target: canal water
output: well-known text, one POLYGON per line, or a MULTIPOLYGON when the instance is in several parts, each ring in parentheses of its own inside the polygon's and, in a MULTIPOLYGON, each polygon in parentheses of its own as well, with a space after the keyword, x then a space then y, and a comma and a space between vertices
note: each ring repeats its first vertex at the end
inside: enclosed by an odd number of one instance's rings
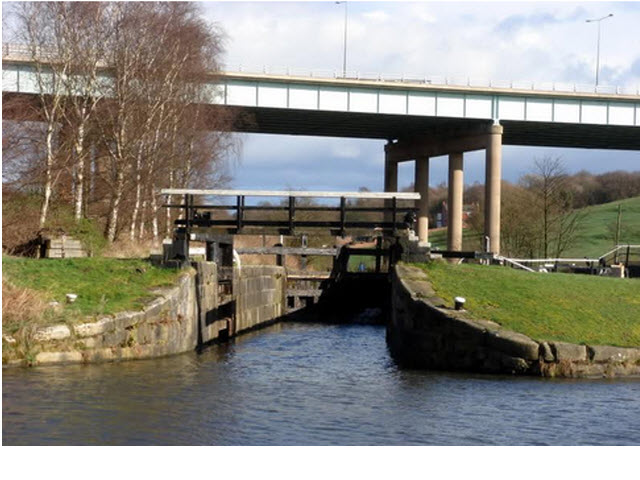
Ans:
POLYGON ((558 380, 403 370, 397 367, 388 354, 383 326, 284 323, 239 338, 229 344, 211 346, 203 354, 190 353, 161 359, 112 364, 3 370, 3 445, 43 444, 296 445, 640 445, 640 380, 558 380))

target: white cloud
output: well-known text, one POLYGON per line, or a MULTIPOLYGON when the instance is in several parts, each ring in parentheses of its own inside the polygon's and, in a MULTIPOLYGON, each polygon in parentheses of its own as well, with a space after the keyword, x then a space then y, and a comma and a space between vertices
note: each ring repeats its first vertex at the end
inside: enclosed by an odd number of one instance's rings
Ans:
POLYGON ((367 19, 372 21, 376 23, 381 23, 387 21, 390 17, 387 13, 381 10, 373 10, 375 11, 371 11, 363 13, 363 16, 367 19))

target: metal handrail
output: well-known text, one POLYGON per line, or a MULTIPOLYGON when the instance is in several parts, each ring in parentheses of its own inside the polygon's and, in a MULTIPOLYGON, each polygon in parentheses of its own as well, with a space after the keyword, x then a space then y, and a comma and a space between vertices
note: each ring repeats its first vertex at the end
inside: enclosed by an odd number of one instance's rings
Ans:
POLYGON ((585 263, 600 264, 602 260, 622 250, 633 249, 640 249, 640 245, 620 244, 610 251, 597 258, 555 258, 533 259, 527 259, 509 258, 501 256, 496 257, 498 260, 507 262, 517 267, 529 271, 534 272, 536 271, 522 264, 525 263, 533 264, 540 263, 585 263))
POLYGON ((540 273, 535 270, 520 263, 514 260, 510 259, 506 257, 499 256, 495 258, 499 261, 503 261, 523 270, 528 271, 534 273, 540 273))
MULTIPOLYGON (((227 64, 222 66, 221 70, 228 73, 242 73, 252 75, 273 75, 296 78, 340 79, 351 80, 363 80, 375 82, 386 83, 427 84, 427 85, 487 88, 497 88, 518 91, 557 92, 596 93, 612 95, 640 95, 640 85, 635 87, 624 86, 569 84, 562 82, 546 82, 489 80, 472 77, 421 76, 406 74, 387 74, 353 71, 343 73, 335 70, 321 69, 306 69, 286 67, 260 66, 248 66, 241 64, 227 64)), ((3 43, 2 50, 3 60, 29 60, 33 57, 29 47, 22 44, 3 43)), ((43 56, 51 58, 55 55, 55 47, 42 47, 43 56)))

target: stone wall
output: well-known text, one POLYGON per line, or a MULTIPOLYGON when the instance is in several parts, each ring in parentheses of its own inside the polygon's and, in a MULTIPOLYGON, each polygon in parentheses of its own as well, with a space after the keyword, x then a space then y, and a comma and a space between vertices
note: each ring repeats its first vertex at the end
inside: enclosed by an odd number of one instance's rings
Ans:
POLYGON ((96 321, 86 322, 70 325, 62 324, 38 329, 32 337, 33 349, 36 353, 33 359, 24 359, 28 363, 32 363, 37 365, 61 363, 88 363, 148 358, 169 355, 190 350, 197 344, 198 333, 197 328, 196 273, 192 268, 179 276, 176 287, 155 290, 156 298, 139 311, 129 311, 99 317, 96 321))
MULTIPOLYGON (((220 318, 217 267, 213 262, 199 262, 182 274, 174 287, 155 290, 156 298, 139 311, 129 311, 100 317, 96 320, 71 325, 61 324, 37 329, 29 340, 31 353, 23 358, 9 362, 10 365, 37 365, 67 363, 87 363, 139 359, 164 356, 190 351, 218 338, 224 333, 226 337, 275 322, 285 313, 286 278, 283 267, 268 267, 248 266, 234 270, 232 308, 228 313, 230 317, 220 318)), ((3 335, 3 343, 15 343, 16 339, 3 335)))
POLYGON ((397 265, 392 273, 392 300, 391 317, 387 332, 388 343, 392 354, 401 364, 422 368, 547 376, 576 377, 608 377, 628 375, 640 375, 640 349, 605 346, 578 345, 561 342, 538 342, 522 334, 504 329, 495 322, 471 319, 466 312, 447 308, 444 301, 436 295, 422 270, 405 265, 397 265))

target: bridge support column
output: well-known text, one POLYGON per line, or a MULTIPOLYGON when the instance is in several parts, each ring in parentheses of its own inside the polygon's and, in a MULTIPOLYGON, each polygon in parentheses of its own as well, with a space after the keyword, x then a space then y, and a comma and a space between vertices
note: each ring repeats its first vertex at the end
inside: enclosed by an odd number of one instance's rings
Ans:
POLYGON ((493 125, 488 135, 486 151, 485 205, 485 237, 489 237, 489 246, 488 251, 498 254, 500 253, 500 218, 501 196, 501 156, 503 127, 499 125, 493 125))
MULTIPOLYGON (((398 186, 398 165, 394 158, 390 154, 387 148, 389 144, 385 147, 385 159, 384 182, 384 192, 397 192, 398 186)), ((390 213, 385 213, 384 222, 390 222, 395 221, 390 213)), ((385 207, 391 208, 392 204, 392 200, 385 200, 385 207)))
POLYGON ((449 157, 448 192, 448 208, 447 231, 447 249, 454 251, 462 251, 462 225, 463 203, 463 153, 451 153, 449 157))
POLYGON ((416 206, 418 210, 417 215, 417 233, 420 246, 428 246, 428 236, 429 190, 429 156, 415 159, 415 170, 414 191, 421 194, 420 200, 416 201, 416 206))

